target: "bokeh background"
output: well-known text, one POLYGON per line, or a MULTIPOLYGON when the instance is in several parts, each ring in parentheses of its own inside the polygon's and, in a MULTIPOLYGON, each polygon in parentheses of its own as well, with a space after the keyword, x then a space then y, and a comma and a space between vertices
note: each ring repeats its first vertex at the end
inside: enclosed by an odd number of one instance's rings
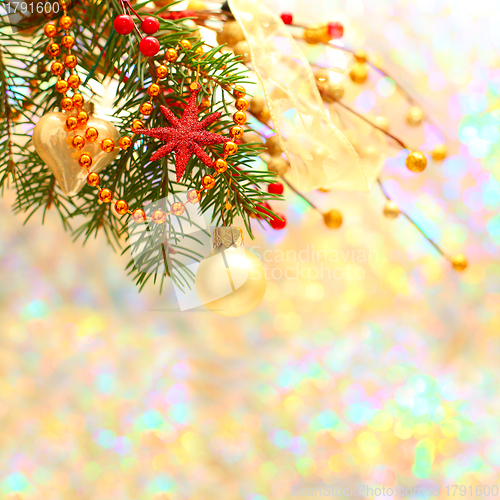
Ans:
MULTIPOLYGON (((175 296, 169 284, 161 295, 152 287, 139 293, 123 269, 129 257, 113 253, 102 237, 83 246, 64 232, 56 214, 49 214, 44 224, 11 214, 9 192, 1 200, 0 239, 0 497, 12 500, 150 500, 211 499, 280 500, 292 497, 292 486, 356 485, 420 487, 441 486, 441 498, 447 498, 446 485, 460 484, 474 487, 465 497, 476 498, 475 486, 499 486, 500 453, 498 388, 500 313, 500 215, 499 157, 500 121, 500 12, 496 1, 434 0, 268 0, 277 12, 290 11, 304 23, 340 20, 345 24, 348 45, 367 48, 420 102, 445 131, 450 154, 442 164, 433 163, 418 177, 404 169, 404 154, 394 153, 382 172, 389 192, 449 254, 464 252, 471 265, 465 273, 457 275, 424 238, 402 218, 391 221, 382 217, 383 197, 376 188, 370 195, 319 192, 312 195, 323 209, 338 208, 344 213, 345 224, 337 232, 327 229, 318 213, 289 191, 280 208, 290 221, 285 231, 256 229, 257 239, 246 245, 269 257, 270 282, 264 302, 252 315, 230 321, 207 312, 175 312, 175 296), (340 253, 336 261, 312 261, 319 250, 340 253), (322 266, 337 274, 329 278, 322 266)), ((355 105, 362 111, 376 114, 387 108, 388 88, 373 79, 355 105)), ((404 109, 393 109, 390 130, 416 142, 404 125, 404 109)), ((418 142, 429 145, 436 140, 433 127, 425 127, 418 142)), ((321 60, 322 55, 309 48, 309 57, 321 60)))

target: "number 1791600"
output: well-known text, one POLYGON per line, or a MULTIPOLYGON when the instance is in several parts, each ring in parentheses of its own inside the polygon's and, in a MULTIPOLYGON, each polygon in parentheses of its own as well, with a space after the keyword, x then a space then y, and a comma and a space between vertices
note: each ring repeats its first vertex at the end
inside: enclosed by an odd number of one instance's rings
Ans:
POLYGON ((7 5, 9 6, 9 14, 19 12, 22 14, 32 13, 31 14, 37 13, 40 14, 46 13, 47 14, 52 13, 57 14, 59 11, 59 3, 57 2, 52 3, 48 2, 34 2, 30 3, 24 2, 17 2, 9 1, 7 5))
POLYGON ((494 497, 498 496, 498 486, 480 486, 480 485, 473 487, 474 486, 456 485, 449 485, 445 487, 447 492, 447 496, 464 496, 468 495, 473 496, 486 496, 484 497, 494 496, 494 497))

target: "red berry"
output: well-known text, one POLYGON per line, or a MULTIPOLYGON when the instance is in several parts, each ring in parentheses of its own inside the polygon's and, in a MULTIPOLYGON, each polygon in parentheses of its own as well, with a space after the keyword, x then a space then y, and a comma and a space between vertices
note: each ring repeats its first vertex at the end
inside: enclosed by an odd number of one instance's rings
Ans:
POLYGON ((122 35, 128 35, 133 31, 134 27, 134 22, 131 16, 123 14, 116 17, 113 24, 116 32, 122 35))
POLYGON ((269 184, 268 187, 268 192, 272 194, 276 194, 280 195, 283 194, 284 190, 284 186, 283 184, 278 182, 278 183, 269 184))
POLYGON ((160 24, 157 18, 150 16, 143 18, 141 25, 141 28, 143 32, 150 35, 154 34, 159 30, 160 24))
POLYGON ((282 13, 281 16, 281 18, 284 24, 289 25, 291 25, 293 22, 293 15, 290 13, 282 13))
POLYGON ((160 49, 160 43, 156 38, 151 36, 147 36, 140 41, 139 48, 141 53, 146 57, 153 57, 157 55, 160 49))
POLYGON ((270 214, 264 210, 262 209, 264 208, 270 211, 272 210, 270 206, 267 202, 260 202, 262 203, 257 203, 255 207, 256 209, 260 214, 256 214, 258 218, 270 217, 270 214))
POLYGON ((270 224, 273 229, 277 230, 281 230, 285 228, 287 223, 286 220, 285 216, 281 213, 276 213, 277 217, 272 219, 271 218, 270 224))
POLYGON ((334 39, 339 39, 343 37, 344 32, 344 28, 342 24, 338 22, 332 22, 328 24, 328 31, 330 36, 334 39))

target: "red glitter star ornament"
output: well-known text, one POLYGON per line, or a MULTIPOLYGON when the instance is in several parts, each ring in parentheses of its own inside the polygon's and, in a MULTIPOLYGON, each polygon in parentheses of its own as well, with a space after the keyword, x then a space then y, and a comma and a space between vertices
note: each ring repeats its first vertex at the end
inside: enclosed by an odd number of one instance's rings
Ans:
POLYGON ((162 105, 160 109, 165 118, 171 123, 172 127, 158 127, 151 129, 139 129, 138 133, 159 139, 166 143, 152 155, 151 160, 156 161, 175 151, 176 165, 177 183, 182 178, 188 162, 194 154, 207 166, 213 168, 213 161, 202 147, 206 146, 226 143, 232 139, 205 130, 206 128, 218 120, 222 116, 220 112, 214 113, 198 122, 199 108, 196 98, 202 87, 197 83, 191 83, 190 88, 190 95, 182 116, 179 120, 168 108, 162 105))

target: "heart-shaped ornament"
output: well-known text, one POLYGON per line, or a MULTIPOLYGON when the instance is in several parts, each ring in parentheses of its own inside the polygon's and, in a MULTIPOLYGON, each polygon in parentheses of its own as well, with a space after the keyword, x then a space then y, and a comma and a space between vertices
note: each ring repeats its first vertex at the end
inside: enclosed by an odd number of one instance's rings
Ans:
POLYGON ((88 153, 92 159, 91 171, 99 172, 111 163, 118 155, 120 149, 115 149, 109 153, 104 152, 100 146, 100 142, 105 138, 112 139, 117 146, 119 136, 116 127, 108 121, 94 117, 90 118, 87 125, 82 126, 73 131, 68 130, 66 123, 69 113, 51 112, 43 116, 36 125, 33 132, 33 142, 37 153, 46 164, 54 175, 61 189, 69 196, 74 196, 86 185, 87 170, 79 165, 78 159, 82 153, 88 153), (94 142, 87 141, 82 149, 76 149, 71 145, 72 139, 75 135, 84 136, 84 130, 89 127, 95 127, 98 132, 98 139, 94 142))

